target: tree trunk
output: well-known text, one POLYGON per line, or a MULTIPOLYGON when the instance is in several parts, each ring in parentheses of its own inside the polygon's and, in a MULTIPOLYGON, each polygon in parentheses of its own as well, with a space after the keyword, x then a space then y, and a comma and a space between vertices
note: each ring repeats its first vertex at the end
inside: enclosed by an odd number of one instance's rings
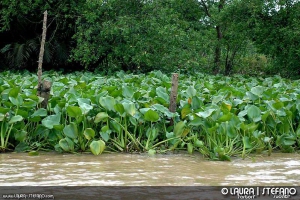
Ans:
POLYGON ((217 42, 215 50, 214 68, 213 70, 214 74, 218 74, 220 69, 221 63, 221 45, 220 43, 223 36, 222 35, 221 29, 220 26, 216 26, 217 38, 217 42))
MULTIPOLYGON (((214 74, 218 74, 220 70, 221 62, 221 41, 223 37, 222 30, 221 32, 221 27, 222 26, 218 25, 216 27, 217 38, 217 42, 215 50, 214 68, 213 70, 214 74)), ((225 4, 225 0, 220 0, 219 3, 218 7, 218 11, 221 12, 225 4)))
MULTIPOLYGON (((170 99, 169 111, 174 113, 175 111, 176 113, 177 102, 176 104, 178 89, 178 74, 176 73, 175 72, 172 76, 172 86, 171 90, 170 99)), ((172 127, 173 123, 173 119, 170 120, 170 124, 172 127)))
POLYGON ((42 109, 43 108, 47 108, 48 102, 50 95, 51 85, 52 85, 50 81, 44 80, 40 87, 40 91, 38 91, 38 96, 43 97, 44 99, 41 104, 42 109))
POLYGON ((37 95, 44 98, 42 105, 43 108, 47 108, 48 101, 50 93, 51 86, 51 82, 44 80, 42 83, 42 66, 44 53, 44 49, 46 37, 46 33, 47 27, 46 28, 47 20, 47 11, 45 11, 44 14, 43 24, 43 28, 41 44, 40 53, 39 52, 38 70, 37 74, 38 76, 38 82, 37 95))
POLYGON ((239 46, 235 46, 235 48, 233 48, 231 56, 228 55, 230 55, 229 51, 230 53, 230 49, 228 45, 227 48, 227 52, 225 66, 225 75, 230 75, 231 72, 233 68, 234 62, 235 57, 239 49, 239 46))

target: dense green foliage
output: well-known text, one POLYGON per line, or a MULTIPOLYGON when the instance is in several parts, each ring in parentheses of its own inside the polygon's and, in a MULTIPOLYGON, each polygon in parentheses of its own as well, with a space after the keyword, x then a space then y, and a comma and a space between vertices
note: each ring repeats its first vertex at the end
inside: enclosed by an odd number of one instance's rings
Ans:
POLYGON ((257 75, 264 74, 280 74, 289 77, 299 76, 300 72, 299 68, 300 58, 299 54, 300 28, 300 2, 295 0, 249 0, 167 0, 159 1, 123 0, 82 0, 78 1, 70 0, 49 0, 45 1, 37 0, 20 1, 14 0, 0 0, 0 68, 36 70, 42 27, 43 11, 48 10, 48 26, 44 60, 44 69, 61 69, 69 71, 86 69, 104 72, 113 72, 121 69, 125 70, 146 72, 157 69, 167 72, 177 71, 194 73, 198 71, 210 73, 222 73, 227 75, 237 73, 257 75))
MULTIPOLYGON (((128 70, 138 70, 147 71, 155 69, 161 69, 165 71, 171 71, 178 69, 185 68, 197 69, 201 62, 202 58, 201 53, 201 46, 204 42, 199 33, 195 30, 200 25, 195 25, 184 18, 183 14, 176 11, 171 2, 158 1, 150 4, 145 4, 138 1, 125 1, 121 4, 117 1, 110 1, 104 6, 98 1, 87 4, 84 9, 84 15, 77 22, 79 25, 78 30, 74 36, 77 42, 77 47, 74 51, 74 59, 79 61, 87 67, 93 64, 101 62, 104 67, 128 70), (107 13, 108 7, 111 9, 107 13)), ((194 18, 200 18, 195 11, 194 18)), ((197 5, 189 5, 191 9, 197 5)))
POLYGON ((286 76, 294 76, 300 74, 299 68, 300 56, 299 50, 300 46, 299 42, 300 36, 300 2, 296 0, 265 1, 258 0, 251 1, 237 1, 224 12, 225 18, 229 18, 234 25, 238 24, 242 33, 235 33, 235 37, 239 37, 246 38, 241 35, 246 34, 248 39, 252 41, 257 52, 266 55, 271 61, 272 66, 265 70, 268 71, 277 71, 286 76))
POLYGON ((150 154, 180 149, 184 149, 191 153, 198 151, 210 159, 229 160, 232 155, 239 155, 243 157, 249 153, 267 151, 271 153, 274 148, 285 152, 292 152, 300 148, 300 99, 299 80, 295 81, 287 80, 277 76, 264 79, 259 78, 236 76, 231 77, 215 76, 209 76, 198 73, 190 77, 180 74, 176 113, 171 113, 168 108, 171 85, 171 78, 157 70, 146 75, 142 74, 136 75, 119 72, 114 76, 109 77, 88 73, 73 73, 65 76, 54 72, 44 74, 44 78, 53 81, 50 100, 47 109, 40 108, 41 98, 36 95, 37 76, 29 74, 14 74, 10 72, 5 72, 0 75, 0 90, 1 96, 0 109, 1 151, 12 150, 18 151, 41 150, 55 150, 61 152, 91 151, 95 155, 101 154, 105 149, 110 151, 141 152, 146 151, 150 154), (171 118, 175 124, 170 124, 171 118))

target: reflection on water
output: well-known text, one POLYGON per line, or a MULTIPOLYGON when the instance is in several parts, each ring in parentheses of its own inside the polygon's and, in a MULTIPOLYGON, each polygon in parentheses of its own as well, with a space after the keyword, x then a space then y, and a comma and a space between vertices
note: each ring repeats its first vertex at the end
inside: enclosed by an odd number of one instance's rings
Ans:
POLYGON ((29 185, 36 186, 71 186, 73 185, 82 186, 147 186, 222 186, 247 185, 251 186, 268 185, 286 185, 293 186, 300 185, 300 154, 287 154, 275 153, 270 156, 256 156, 254 160, 250 158, 243 160, 238 158, 234 159, 230 162, 208 161, 199 155, 176 154, 168 155, 157 155, 151 158, 147 155, 131 154, 103 154, 99 156, 95 156, 90 154, 68 154, 42 153, 38 156, 29 156, 23 153, 15 153, 3 154, 0 154, 0 186, 25 186, 29 185))

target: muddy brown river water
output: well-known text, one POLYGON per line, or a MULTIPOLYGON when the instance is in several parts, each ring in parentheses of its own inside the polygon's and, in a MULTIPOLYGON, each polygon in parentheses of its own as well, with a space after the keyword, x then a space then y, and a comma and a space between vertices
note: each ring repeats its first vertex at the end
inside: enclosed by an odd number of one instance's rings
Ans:
POLYGON ((200 155, 177 154, 165 155, 157 155, 150 157, 146 154, 104 154, 97 156, 89 154, 68 154, 42 153, 38 156, 30 156, 24 153, 0 153, 0 186, 104 186, 237 186, 241 185, 246 186, 300 186, 300 154, 292 154, 274 153, 270 156, 264 155, 258 155, 244 159, 234 158, 231 162, 211 161, 206 160, 200 155))

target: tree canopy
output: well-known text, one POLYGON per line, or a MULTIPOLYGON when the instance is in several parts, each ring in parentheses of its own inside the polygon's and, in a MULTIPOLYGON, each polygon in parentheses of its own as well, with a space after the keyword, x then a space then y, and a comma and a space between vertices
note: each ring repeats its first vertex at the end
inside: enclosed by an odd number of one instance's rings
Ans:
POLYGON ((1 0, 0 5, 0 63, 1 69, 25 69, 32 70, 36 69, 42 29, 42 17, 45 10, 49 12, 48 28, 44 59, 46 69, 83 70, 98 70, 107 73, 122 70, 146 72, 157 69, 167 72, 178 71, 192 73, 196 71, 211 73, 220 73, 228 75, 235 73, 241 73, 253 75, 260 74, 280 74, 289 77, 295 77, 300 75, 300 13, 300 2, 296 0, 173 0, 154 1, 130 0, 65 0, 61 1, 55 0, 42 1, 38 0, 19 1, 15 0, 1 0))

